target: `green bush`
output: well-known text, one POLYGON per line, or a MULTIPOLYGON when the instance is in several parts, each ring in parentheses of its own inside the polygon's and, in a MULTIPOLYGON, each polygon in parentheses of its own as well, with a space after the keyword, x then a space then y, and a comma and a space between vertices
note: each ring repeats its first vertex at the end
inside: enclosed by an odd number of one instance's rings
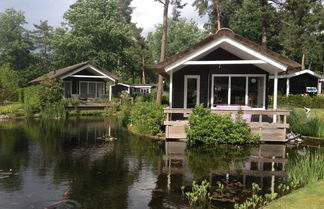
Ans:
POLYGON ((28 86, 30 87, 21 88, 19 92, 20 92, 19 99, 20 102, 26 104, 36 106, 40 106, 40 102, 38 94, 38 86, 28 86))
POLYGON ((239 116, 236 121, 232 120, 230 115, 226 115, 212 114, 209 109, 203 107, 203 105, 198 105, 193 109, 193 113, 189 117, 189 127, 186 128, 186 131, 189 144, 203 143, 204 144, 238 144, 253 143, 258 141, 259 137, 251 134, 251 131, 247 123, 239 116))
POLYGON ((62 96, 64 92, 64 90, 62 86, 62 82, 61 80, 45 78, 40 84, 38 90, 38 94, 41 106, 44 107, 49 105, 58 103, 62 100, 62 96))
POLYGON ((159 105, 155 103, 144 102, 140 102, 134 104, 130 112, 129 124, 129 128, 130 127, 140 133, 151 135, 160 135, 162 134, 162 130, 163 124, 165 118, 162 105, 159 105))
MULTIPOLYGON (((315 96, 294 95, 289 95, 287 98, 285 95, 278 95, 277 100, 278 98, 278 106, 281 108, 288 108, 305 107, 305 106, 309 108, 324 108, 324 96, 315 95, 315 96)), ((273 96, 269 96, 269 105, 271 106, 273 103, 273 96)))
POLYGON ((17 72, 11 69, 7 66, 1 66, 0 69, 0 103, 2 103, 6 101, 17 101, 18 97, 18 93, 17 88, 18 90, 18 79, 17 72))

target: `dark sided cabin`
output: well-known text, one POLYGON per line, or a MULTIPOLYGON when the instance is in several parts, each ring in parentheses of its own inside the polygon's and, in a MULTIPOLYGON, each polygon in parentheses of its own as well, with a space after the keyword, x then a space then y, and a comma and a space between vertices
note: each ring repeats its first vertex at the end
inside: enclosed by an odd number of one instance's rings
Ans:
MULTIPOLYGON (((312 71, 307 69, 305 70, 297 71, 293 71, 291 72, 278 75, 278 91, 280 94, 284 94, 287 96, 290 94, 321 94, 322 92, 322 82, 323 76, 312 71)), ((270 82, 269 89, 270 90, 269 94, 273 95, 273 82, 270 82)), ((274 77, 270 75, 270 81, 273 81, 274 77)))
POLYGON ((110 99, 110 101, 112 97, 117 98, 119 98, 122 93, 123 92, 125 91, 132 96, 143 95, 151 94, 153 89, 156 88, 155 84, 133 84, 131 85, 123 83, 116 83, 118 84, 114 84, 110 85, 110 90, 111 94, 109 95, 110 99))
POLYGON ((74 65, 64 68, 52 71, 33 80, 29 83, 39 83, 47 77, 51 79, 60 79, 63 81, 64 89, 64 98, 69 98, 85 100, 89 100, 97 98, 106 98, 106 82, 116 82, 120 79, 113 74, 109 72, 103 68, 89 61, 74 65))
POLYGON ((263 47, 239 35, 234 33, 229 29, 221 29, 216 34, 212 35, 195 45, 183 51, 156 65, 153 69, 165 77, 170 80, 169 95, 169 107, 164 110, 167 115, 167 121, 165 121, 167 138, 186 138, 184 127, 187 123, 187 117, 193 107, 198 104, 202 104, 214 113, 236 115, 238 110, 242 109, 244 112, 243 116, 250 125, 253 132, 259 134, 264 141, 285 141, 286 130, 289 126, 286 122, 286 118, 290 111, 278 110, 277 105, 278 83, 278 75, 287 72, 300 68, 300 64, 263 47), (274 94, 272 108, 270 111, 267 105, 270 88, 274 94), (269 80, 270 75, 275 77, 272 81, 269 80), (271 87, 270 82, 274 82, 271 87), (258 123, 254 123, 256 118, 258 123))

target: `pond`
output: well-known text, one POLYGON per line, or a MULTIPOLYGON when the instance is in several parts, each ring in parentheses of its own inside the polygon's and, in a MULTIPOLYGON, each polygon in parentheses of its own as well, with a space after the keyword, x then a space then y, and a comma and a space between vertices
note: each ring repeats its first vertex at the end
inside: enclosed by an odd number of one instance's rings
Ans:
POLYGON ((217 200, 214 204, 219 208, 233 208, 233 200, 241 200, 251 189, 252 182, 258 183, 265 192, 270 192, 275 190, 278 184, 285 181, 285 166, 293 155, 301 155, 310 149, 304 146, 291 147, 281 144, 264 144, 252 146, 219 146, 213 149, 204 147, 187 149, 185 142, 166 142, 156 141, 133 135, 121 127, 117 121, 99 118, 84 118, 62 121, 34 120, 24 120, 0 122, 0 208, 8 209, 33 208, 69 208, 102 209, 136 208, 140 209, 151 208, 189 208, 186 200, 182 198, 181 186, 190 186, 193 180, 199 180, 207 179, 213 186, 219 182, 224 183, 229 191, 217 200), (103 136, 113 136, 111 141, 104 141, 103 136))

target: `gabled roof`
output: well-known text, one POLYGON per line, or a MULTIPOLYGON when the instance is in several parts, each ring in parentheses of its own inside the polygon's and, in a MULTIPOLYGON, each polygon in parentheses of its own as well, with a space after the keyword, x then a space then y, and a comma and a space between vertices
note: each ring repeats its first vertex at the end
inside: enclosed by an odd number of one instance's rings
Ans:
MULTIPOLYGON (((164 61, 157 64, 153 69, 159 73, 166 75, 168 71, 176 69, 182 68, 184 63, 192 60, 196 60, 206 55, 212 51, 220 47, 226 50, 230 50, 234 54, 239 51, 238 45, 239 46, 243 47, 246 51, 240 53, 240 55, 245 56, 245 59, 251 59, 252 57, 256 57, 259 59, 264 61, 270 65, 272 65, 271 68, 278 68, 284 71, 288 70, 292 70, 300 67, 300 64, 290 59, 268 49, 264 48, 260 45, 253 42, 235 33, 229 29, 224 28, 220 30, 215 34, 210 36, 193 46, 169 58, 164 61)), ((263 66, 261 65, 255 64, 258 66, 263 66)))
POLYGON ((70 66, 60 69, 52 71, 41 76, 29 82, 32 83, 37 83, 43 80, 47 77, 51 79, 54 78, 62 79, 69 74, 73 73, 74 72, 78 72, 79 69, 83 69, 90 68, 94 70, 95 70, 101 74, 105 75, 107 78, 115 82, 116 82, 120 79, 117 76, 103 68, 95 64, 90 61, 86 61, 81 63, 70 66))
MULTIPOLYGON (((297 76, 304 74, 308 74, 313 76, 319 79, 323 79, 324 77, 321 75, 317 73, 316 73, 313 71, 306 69, 305 70, 297 71, 293 71, 287 74, 282 74, 278 75, 278 78, 289 78, 297 76)), ((275 77, 273 76, 269 76, 270 79, 272 79, 275 77)))

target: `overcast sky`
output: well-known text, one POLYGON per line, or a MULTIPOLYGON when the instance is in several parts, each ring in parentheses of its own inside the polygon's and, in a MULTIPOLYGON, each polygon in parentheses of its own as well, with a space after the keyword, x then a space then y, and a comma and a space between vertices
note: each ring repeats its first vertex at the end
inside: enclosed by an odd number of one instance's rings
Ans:
MULTIPOLYGON (((40 20, 48 20, 49 24, 53 26, 58 27, 63 20, 63 15, 65 11, 70 7, 68 6, 72 4, 77 0, 0 0, 0 12, 2 12, 7 8, 13 8, 24 12, 28 23, 27 28, 32 29, 32 25, 39 23, 40 20)), ((149 32, 153 31, 155 25, 162 22, 162 16, 163 8, 161 4, 156 2, 153 0, 133 0, 131 6, 135 8, 133 15, 133 22, 137 23, 138 26, 144 28, 143 35, 145 35, 149 32)), ((189 4, 182 10, 182 16, 187 18, 195 20, 201 27, 206 20, 206 18, 200 18, 195 10, 191 5, 193 0, 183 0, 183 2, 187 2, 189 4)))

